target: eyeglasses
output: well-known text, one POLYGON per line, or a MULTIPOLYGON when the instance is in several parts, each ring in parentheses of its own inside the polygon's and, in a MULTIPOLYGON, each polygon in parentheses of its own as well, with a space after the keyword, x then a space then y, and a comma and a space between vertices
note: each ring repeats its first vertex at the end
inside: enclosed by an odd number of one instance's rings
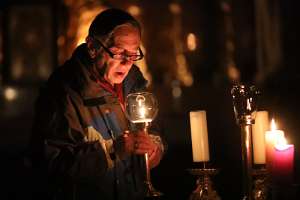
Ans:
MULTIPOLYGON (((143 59, 144 55, 141 49, 140 50, 140 46, 138 49, 139 53, 137 54, 135 54, 129 55, 124 52, 119 54, 112 53, 109 49, 110 48, 105 47, 101 41, 96 38, 92 38, 98 43, 99 43, 102 48, 108 53, 111 58, 118 60, 136 61, 143 59)), ((99 49, 98 45, 96 45, 97 47, 95 48, 99 49)))

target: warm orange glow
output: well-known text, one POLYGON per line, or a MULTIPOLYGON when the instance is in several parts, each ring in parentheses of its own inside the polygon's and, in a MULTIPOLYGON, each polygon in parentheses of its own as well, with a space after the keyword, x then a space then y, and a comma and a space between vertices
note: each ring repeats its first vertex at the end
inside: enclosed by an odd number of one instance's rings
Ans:
POLYGON ((77 31, 76 38, 76 42, 77 46, 84 42, 85 42, 85 38, 86 38, 88 34, 88 30, 91 23, 95 16, 101 11, 105 9, 105 7, 95 7, 92 9, 86 10, 83 12, 78 16, 79 20, 78 24, 79 24, 77 31))

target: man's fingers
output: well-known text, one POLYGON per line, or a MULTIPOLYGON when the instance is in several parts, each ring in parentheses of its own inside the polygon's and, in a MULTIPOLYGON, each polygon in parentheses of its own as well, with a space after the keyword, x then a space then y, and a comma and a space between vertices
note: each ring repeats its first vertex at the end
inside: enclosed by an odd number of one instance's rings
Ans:
POLYGON ((135 148, 135 153, 138 154, 142 154, 146 153, 150 154, 151 153, 157 148, 156 144, 150 143, 152 144, 145 142, 141 143, 135 142, 134 146, 135 148))

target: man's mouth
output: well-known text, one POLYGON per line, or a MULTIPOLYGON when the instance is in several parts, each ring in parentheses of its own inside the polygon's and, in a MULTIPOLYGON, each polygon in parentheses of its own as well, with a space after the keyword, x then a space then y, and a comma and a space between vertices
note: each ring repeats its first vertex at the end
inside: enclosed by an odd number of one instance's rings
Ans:
POLYGON ((117 72, 115 73, 119 76, 122 76, 126 73, 122 72, 117 72))

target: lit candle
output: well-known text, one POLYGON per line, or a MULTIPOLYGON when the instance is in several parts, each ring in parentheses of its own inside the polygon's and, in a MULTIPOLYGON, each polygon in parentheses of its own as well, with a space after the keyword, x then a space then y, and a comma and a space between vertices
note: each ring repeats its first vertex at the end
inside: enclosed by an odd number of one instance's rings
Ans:
POLYGON ((273 157, 274 149, 275 144, 276 144, 284 138, 284 133, 282 130, 278 130, 276 129, 276 125, 274 119, 272 119, 271 124, 271 130, 267 131, 266 131, 265 135, 266 149, 266 164, 268 169, 270 170, 273 157))
POLYGON ((209 161, 209 154, 208 135, 207 128, 206 111, 193 111, 191 112, 190 113, 190 117, 191 137, 192 141, 193 159, 194 162, 205 162, 209 161))
POLYGON ((290 184, 293 182, 293 178, 294 158, 294 145, 290 144, 286 144, 286 142, 284 142, 275 145, 272 163, 271 172, 272 180, 273 180, 275 184, 290 184))
POLYGON ((268 129, 269 125, 269 121, 268 112, 266 111, 258 111, 256 114, 255 120, 255 124, 253 126, 252 133, 253 147, 254 163, 257 164, 265 164, 266 162, 266 155, 265 138, 265 134, 268 129))

